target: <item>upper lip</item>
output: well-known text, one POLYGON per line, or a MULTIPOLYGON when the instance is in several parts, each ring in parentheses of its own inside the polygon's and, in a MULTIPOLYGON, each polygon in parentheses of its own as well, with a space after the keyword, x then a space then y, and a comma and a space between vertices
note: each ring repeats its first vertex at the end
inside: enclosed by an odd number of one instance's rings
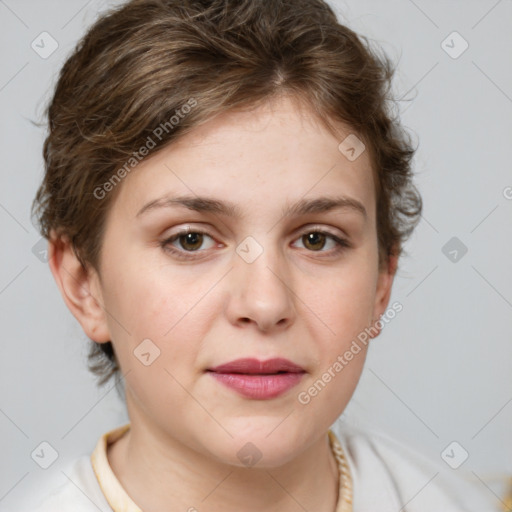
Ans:
POLYGON ((208 369, 208 371, 219 373, 261 374, 275 374, 279 372, 300 373, 305 371, 303 368, 292 362, 283 358, 274 358, 262 361, 255 358, 242 358, 208 369))

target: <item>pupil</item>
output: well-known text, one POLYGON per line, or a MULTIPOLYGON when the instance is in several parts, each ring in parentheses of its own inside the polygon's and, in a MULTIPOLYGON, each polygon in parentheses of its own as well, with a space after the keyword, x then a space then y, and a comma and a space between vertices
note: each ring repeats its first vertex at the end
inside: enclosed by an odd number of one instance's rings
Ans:
POLYGON ((311 246, 312 245, 314 246, 320 244, 320 247, 315 247, 313 248, 319 249, 323 248, 324 242, 324 235, 320 233, 311 233, 307 235, 305 235, 305 236, 307 240, 307 244, 311 246))
POLYGON ((202 235, 198 233, 186 233, 188 234, 184 235, 185 239, 185 245, 188 245, 189 247, 185 247, 183 248, 188 248, 194 250, 201 246, 202 238, 201 240, 202 235), (190 244, 191 245, 195 247, 190 247, 190 244))

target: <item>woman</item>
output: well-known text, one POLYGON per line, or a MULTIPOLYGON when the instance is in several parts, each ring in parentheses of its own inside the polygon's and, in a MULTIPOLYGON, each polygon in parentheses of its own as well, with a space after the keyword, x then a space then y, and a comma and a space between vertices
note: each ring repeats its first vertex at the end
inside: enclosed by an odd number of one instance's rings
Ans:
POLYGON ((330 428, 346 407, 359 381, 370 339, 377 336, 385 320, 400 311, 400 303, 388 303, 403 242, 418 222, 422 201, 412 182, 410 163, 415 150, 388 107, 392 66, 384 56, 378 57, 353 31, 339 24, 331 8, 321 0, 266 1, 133 0, 103 16, 89 30, 63 68, 48 110, 50 132, 44 146, 46 173, 35 201, 43 235, 49 240, 49 264, 65 302, 91 341, 91 366, 102 382, 122 375, 130 423, 102 435, 92 456, 76 460, 65 481, 38 510, 120 510, 369 511, 493 510, 483 494, 459 480, 437 482, 433 464, 382 437, 346 430, 337 435, 330 428))

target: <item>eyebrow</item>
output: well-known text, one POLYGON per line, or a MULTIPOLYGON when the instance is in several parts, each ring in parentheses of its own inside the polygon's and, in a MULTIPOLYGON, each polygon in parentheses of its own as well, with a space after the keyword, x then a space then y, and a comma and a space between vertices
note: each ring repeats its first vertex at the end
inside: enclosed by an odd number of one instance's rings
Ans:
MULTIPOLYGON (((224 215, 231 217, 243 217, 242 212, 238 205, 228 201, 221 201, 207 197, 191 196, 164 196, 151 201, 143 206, 136 215, 137 218, 148 212, 163 208, 167 208, 175 206, 183 206, 191 210, 224 215)), ((342 196, 337 197, 320 197, 308 200, 303 199, 294 204, 284 207, 282 213, 283 217, 296 216, 313 213, 319 213, 331 211, 337 209, 350 209, 363 215, 366 220, 367 216, 367 211, 361 202, 353 198, 342 196)))

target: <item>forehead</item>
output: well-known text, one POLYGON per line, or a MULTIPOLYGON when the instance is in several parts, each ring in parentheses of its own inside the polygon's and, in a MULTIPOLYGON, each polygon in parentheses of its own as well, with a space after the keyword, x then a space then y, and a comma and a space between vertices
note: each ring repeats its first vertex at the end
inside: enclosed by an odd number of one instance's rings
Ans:
MULTIPOLYGON (((202 124, 155 154, 140 162, 131 173, 124 178, 116 202, 124 214, 133 218, 147 202, 166 194, 207 196, 237 202, 242 210, 256 204, 270 208, 278 202, 295 202, 302 198, 331 195, 345 195, 354 197, 364 204, 370 217, 374 216, 374 183, 368 151, 364 151, 353 160, 346 151, 348 145, 355 140, 356 135, 347 125, 336 123, 339 133, 332 135, 306 107, 289 98, 284 98, 249 110, 225 112, 202 124)), ((354 147, 359 152, 362 147, 354 147)))

